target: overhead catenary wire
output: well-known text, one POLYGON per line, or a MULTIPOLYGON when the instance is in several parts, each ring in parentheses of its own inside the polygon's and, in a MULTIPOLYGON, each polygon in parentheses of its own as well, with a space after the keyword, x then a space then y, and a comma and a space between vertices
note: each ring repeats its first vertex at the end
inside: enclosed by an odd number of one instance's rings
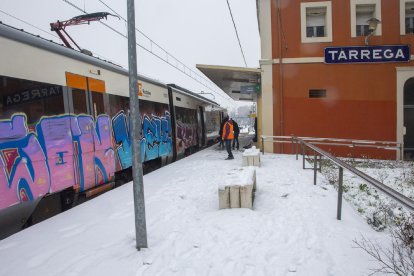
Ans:
POLYGON ((21 22, 34 28, 42 32, 59 39, 59 37, 58 36, 44 30, 32 24, 17 17, 6 12, 2 10, 0 10, 0 12, 16 20, 21 22))
MULTIPOLYGON (((141 33, 141 34, 151 42, 151 47, 152 49, 152 45, 156 45, 160 49, 166 54, 166 59, 160 55, 140 44, 136 42, 137 46, 158 58, 191 78, 205 87, 212 92, 213 92, 225 100, 234 100, 230 97, 226 98, 211 87, 215 84, 208 80, 207 80, 196 72, 187 66, 177 58, 172 55, 167 51, 160 46, 141 31, 136 28, 137 32, 141 33), (168 58, 168 56, 172 58, 176 63, 174 65, 168 58), (182 66, 181 68, 176 64, 178 64, 182 66)), ((110 29, 119 35, 127 39, 127 35, 126 35, 107 24, 101 21, 98 22, 110 29)), ((77 6, 68 0, 61 0, 66 3, 87 15, 87 11, 77 6)), ((108 5, 102 1, 99 1, 109 9, 120 18, 126 22, 126 19, 113 9, 108 5)))
POLYGON ((246 68, 247 66, 247 64, 244 53, 240 40, 237 29, 232 12, 229 2, 229 0, 225 0, 227 1, 227 3, 231 17, 235 31, 236 35, 239 45, 242 55, 244 62, 246 68))
MULTIPOLYGON (((193 74, 208 83, 212 82, 211 81, 205 78, 187 66, 177 58, 166 50, 138 28, 135 28, 135 30, 149 40, 151 48, 149 52, 160 58, 165 62, 168 63, 185 74, 194 79, 194 77, 190 75, 193 74), (156 46, 166 54, 166 59, 164 59, 160 56, 154 53, 153 54, 152 47, 154 45, 156 46), (168 56, 169 57, 173 58, 174 61, 182 66, 183 66, 183 70, 182 70, 176 66, 175 66, 168 60, 168 56), (186 68, 190 72, 186 73, 186 68)), ((127 20, 120 14, 103 1, 101 0, 97 0, 101 3, 112 12, 115 14, 120 18, 127 24, 127 20)), ((227 100, 229 100, 222 96, 216 91, 212 89, 210 88, 212 87, 207 87, 209 90, 217 94, 223 98, 227 100)), ((233 99, 230 96, 229 99, 233 99)), ((148 51, 149 50, 145 48, 145 50, 147 50, 148 51)))

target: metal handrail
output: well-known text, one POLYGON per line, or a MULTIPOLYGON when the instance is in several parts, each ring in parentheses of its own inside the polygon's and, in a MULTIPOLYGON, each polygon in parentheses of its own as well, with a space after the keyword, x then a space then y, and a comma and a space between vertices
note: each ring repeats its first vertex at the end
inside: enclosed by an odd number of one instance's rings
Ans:
POLYGON ((395 150, 399 152, 400 159, 404 158, 403 157, 403 143, 390 141, 384 141, 362 140, 345 139, 337 138, 323 138, 307 137, 285 136, 273 136, 261 135, 262 143, 262 153, 264 153, 264 148, 263 144, 266 140, 266 142, 280 143, 285 143, 285 141, 281 141, 277 139, 283 139, 288 140, 292 142, 292 153, 293 151, 293 143, 294 139, 300 139, 308 142, 312 142, 312 144, 336 146, 355 147, 360 147, 381 149, 388 150, 395 150))
MULTIPOLYGON (((341 221, 342 205, 343 181, 343 170, 345 169, 349 171, 366 182, 404 206, 412 212, 414 211, 414 201, 380 182, 370 176, 355 168, 318 147, 314 144, 321 144, 316 141, 326 140, 330 138, 311 138, 305 137, 283 136, 261 136, 262 140, 262 152, 264 155, 264 148, 263 143, 266 138, 271 138, 273 143, 292 143, 292 153, 294 150, 294 144, 296 144, 296 159, 298 160, 299 151, 298 147, 299 143, 301 147, 301 152, 303 159, 303 165, 305 162, 305 150, 308 148, 314 151, 314 165, 312 169, 314 170, 314 185, 316 185, 317 170, 320 170, 317 165, 318 159, 316 153, 327 158, 339 167, 338 203, 337 206, 337 219, 341 221), (273 140, 278 139, 280 140, 273 140)), ((373 143, 377 142, 395 144, 401 147, 396 146, 396 148, 401 150, 402 146, 401 143, 395 142, 373 141, 358 140, 338 139, 331 139, 337 141, 341 140, 346 141, 373 143)), ((320 166, 322 158, 319 158, 320 166)), ((388 147, 379 147, 383 149, 388 147)), ((305 166, 302 166, 305 170, 305 166)))
MULTIPOLYGON (((308 137, 296 137, 303 140, 310 141, 335 141, 340 142, 338 141, 347 142, 352 142, 367 143, 371 143, 394 144, 401 144, 403 143, 392 141, 385 141, 365 140, 346 139, 338 138, 326 138, 308 137)), ((262 135, 261 137, 266 139, 267 138, 283 138, 290 139, 291 137, 295 137, 297 136, 274 136, 262 135)))
POLYGON ((414 201, 380 182, 376 180, 370 176, 358 170, 350 165, 339 159, 333 156, 329 153, 312 144, 305 141, 301 139, 296 140, 302 145, 304 145, 309 148, 330 160, 331 161, 341 168, 346 169, 355 175, 362 179, 369 184, 373 186, 388 196, 392 198, 409 209, 410 211, 414 211, 414 201))

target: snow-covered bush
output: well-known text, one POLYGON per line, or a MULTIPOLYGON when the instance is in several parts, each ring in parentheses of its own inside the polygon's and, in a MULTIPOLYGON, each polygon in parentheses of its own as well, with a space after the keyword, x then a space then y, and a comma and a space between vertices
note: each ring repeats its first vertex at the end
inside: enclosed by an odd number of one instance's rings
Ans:
MULTIPOLYGON (((365 217, 366 221, 377 231, 382 231, 386 229, 388 225, 394 225, 394 221, 398 221, 401 216, 408 213, 400 205, 382 193, 377 191, 375 188, 358 177, 344 170, 343 187, 343 197, 352 204, 358 213, 365 217)), ((408 197, 414 199, 414 162, 409 162, 384 160, 362 159, 357 159, 349 157, 342 160, 369 175, 385 185, 387 185, 408 197)), ((336 188, 338 187, 338 167, 328 160, 322 160, 322 173, 325 177, 328 183, 332 185, 336 188)))

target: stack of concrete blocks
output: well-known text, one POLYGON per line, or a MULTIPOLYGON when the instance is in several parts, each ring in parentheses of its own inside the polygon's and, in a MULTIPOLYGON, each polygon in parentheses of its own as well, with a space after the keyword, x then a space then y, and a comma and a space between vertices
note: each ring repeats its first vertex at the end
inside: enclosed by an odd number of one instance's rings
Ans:
POLYGON ((255 167, 245 167, 241 168, 234 169, 226 173, 223 183, 219 185, 219 209, 234 208, 253 208, 254 193, 256 190, 256 176, 255 167))
POLYGON ((242 166, 255 166, 260 167, 260 150, 253 146, 253 147, 244 151, 242 157, 242 166))

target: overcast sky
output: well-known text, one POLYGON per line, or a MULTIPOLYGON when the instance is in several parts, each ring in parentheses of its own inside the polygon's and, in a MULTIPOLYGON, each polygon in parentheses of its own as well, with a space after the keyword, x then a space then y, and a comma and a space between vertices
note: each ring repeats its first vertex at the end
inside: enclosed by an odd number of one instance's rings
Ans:
MULTIPOLYGON (((245 67, 236 36, 226 0, 135 0, 136 18, 136 27, 174 56, 202 76, 202 73, 195 68, 195 64, 206 64, 245 67)), ((60 42, 50 30, 49 23, 66 20, 84 13, 65 2, 67 1, 85 10, 89 13, 106 11, 112 13, 103 3, 107 5, 126 19, 126 0, 0 0, 0 20, 5 23, 55 41, 60 42), (39 30, 15 19, 4 13, 9 14, 27 22, 43 30, 39 30)), ((67 27, 67 31, 81 47, 89 50, 101 57, 121 65, 127 69, 127 40, 121 36, 98 22, 94 22, 89 25, 67 27)), ((260 47, 255 0, 229 0, 230 4, 246 59, 248 67, 259 67, 260 47)), ((137 47, 138 65, 138 73, 165 83, 174 83, 198 93, 201 91, 210 92, 207 88, 145 51, 137 47)), ((105 22, 120 32, 126 35, 127 30, 125 21, 110 16, 105 22)), ((220 91, 221 97, 216 95, 215 100, 222 105, 231 107, 232 101, 224 99, 229 97, 220 91)), ((137 42, 151 49, 150 42, 137 32, 137 42)), ((153 45, 152 49, 158 53, 162 53, 153 45)))

